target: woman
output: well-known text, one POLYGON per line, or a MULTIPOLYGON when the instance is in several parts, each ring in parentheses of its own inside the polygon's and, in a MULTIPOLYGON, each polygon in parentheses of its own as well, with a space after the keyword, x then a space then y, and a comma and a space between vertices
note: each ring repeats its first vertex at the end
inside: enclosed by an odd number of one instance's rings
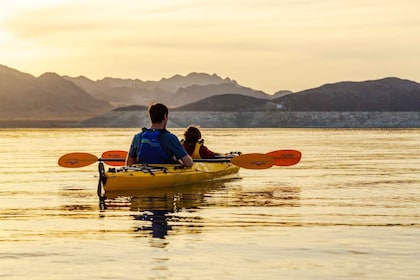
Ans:
POLYGON ((201 133, 200 130, 195 126, 191 125, 186 128, 184 132, 184 134, 185 140, 181 141, 185 149, 188 153, 193 159, 208 159, 215 158, 215 157, 220 154, 215 153, 210 150, 204 145, 204 141, 201 137, 201 133))

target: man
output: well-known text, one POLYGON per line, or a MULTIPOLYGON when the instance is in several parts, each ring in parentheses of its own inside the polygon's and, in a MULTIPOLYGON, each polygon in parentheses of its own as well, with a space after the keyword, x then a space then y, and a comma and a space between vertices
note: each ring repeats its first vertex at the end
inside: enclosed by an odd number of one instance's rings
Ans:
POLYGON ((168 108, 164 105, 159 103, 155 103, 149 106, 148 111, 151 124, 149 129, 144 128, 143 131, 135 135, 132 141, 126 161, 126 165, 129 166, 138 163, 174 163, 175 161, 179 161, 184 165, 188 167, 192 167, 193 161, 192 159, 188 154, 176 136, 165 129, 168 121, 168 108))

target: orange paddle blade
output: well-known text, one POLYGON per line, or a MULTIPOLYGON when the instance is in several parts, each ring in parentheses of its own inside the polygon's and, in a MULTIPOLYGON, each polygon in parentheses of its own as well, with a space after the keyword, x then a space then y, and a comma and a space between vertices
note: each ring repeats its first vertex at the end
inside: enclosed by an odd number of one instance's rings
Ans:
POLYGON ((98 159, 95 155, 87 153, 86 153, 74 152, 76 153, 72 153, 66 154, 60 157, 58 161, 59 166, 70 168, 75 168, 87 166, 98 161, 98 159))
POLYGON ((273 166, 274 158, 266 154, 255 153, 251 153, 249 154, 244 154, 234 157, 231 159, 231 163, 235 165, 243 168, 252 169, 265 169, 269 168, 273 166))
POLYGON ((274 159, 273 165, 280 166, 288 166, 296 164, 300 161, 301 157, 301 152, 300 152, 296 150, 276 150, 278 151, 273 151, 266 154, 270 156, 274 159))
POLYGON ((112 151, 107 151, 103 153, 102 152, 102 156, 101 160, 105 163, 112 166, 124 166, 125 164, 125 160, 127 156, 128 152, 127 151, 117 150, 110 150, 112 151), (109 159, 108 161, 106 160, 109 159))

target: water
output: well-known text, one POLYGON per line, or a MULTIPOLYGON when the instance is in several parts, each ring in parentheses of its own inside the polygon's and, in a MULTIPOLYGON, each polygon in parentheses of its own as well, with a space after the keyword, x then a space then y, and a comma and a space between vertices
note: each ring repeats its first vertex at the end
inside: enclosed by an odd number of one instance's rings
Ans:
MULTIPOLYGON (((297 165, 289 167, 275 167, 264 170, 240 170, 242 179, 152 192, 140 192, 132 196, 111 197, 106 201, 107 209, 100 209, 96 194, 97 178, 97 164, 77 169, 67 169, 56 166, 58 157, 69 152, 88 152, 100 156, 103 151, 128 148, 135 129, 6 129, 0 130, 0 140, 2 152, 0 187, 0 279, 420 279, 420 130, 242 129, 203 129, 206 144, 215 151, 267 152, 279 149, 296 149, 303 153, 302 161, 297 165)), ((182 129, 170 129, 181 137, 182 129)))

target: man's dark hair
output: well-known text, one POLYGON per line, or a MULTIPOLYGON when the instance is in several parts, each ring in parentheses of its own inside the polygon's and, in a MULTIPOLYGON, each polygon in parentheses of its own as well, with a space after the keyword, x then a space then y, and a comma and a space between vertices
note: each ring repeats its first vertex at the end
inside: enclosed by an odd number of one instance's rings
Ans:
POLYGON ((153 103, 148 107, 148 111, 150 119, 152 123, 159 123, 163 121, 165 115, 168 115, 168 109, 164 104, 158 103, 153 103))

